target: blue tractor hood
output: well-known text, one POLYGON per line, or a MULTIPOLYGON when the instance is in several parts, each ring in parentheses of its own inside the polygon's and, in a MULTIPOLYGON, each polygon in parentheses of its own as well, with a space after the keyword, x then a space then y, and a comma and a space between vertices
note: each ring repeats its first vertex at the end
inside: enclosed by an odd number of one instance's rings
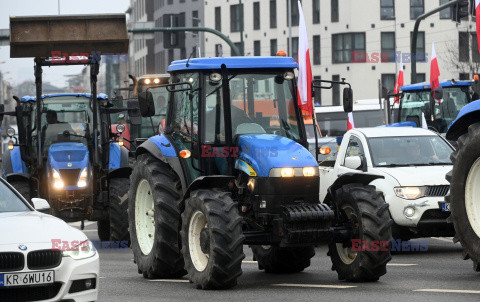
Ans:
POLYGON ((318 167, 318 164, 314 157, 307 149, 298 143, 290 139, 281 136, 269 134, 246 134, 240 136, 238 143, 239 149, 238 159, 242 160, 251 166, 255 171, 259 177, 268 177, 271 169, 276 168, 290 167, 294 168, 305 167, 318 167))
POLYGON ((89 158, 89 153, 87 148, 84 144, 76 142, 64 142, 62 143, 58 143, 52 144, 49 148, 48 159, 50 166, 58 171, 61 169, 82 169, 88 166, 89 158))

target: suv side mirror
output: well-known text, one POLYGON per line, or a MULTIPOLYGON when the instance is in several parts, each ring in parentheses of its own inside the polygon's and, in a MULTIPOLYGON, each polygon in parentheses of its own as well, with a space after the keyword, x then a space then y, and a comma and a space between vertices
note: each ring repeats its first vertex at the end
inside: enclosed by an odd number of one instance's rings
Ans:
POLYGON ((437 87, 435 90, 435 99, 440 100, 438 99, 443 99, 443 89, 441 87, 437 87))
POLYGON ((153 95, 150 91, 146 90, 148 91, 139 93, 138 97, 140 112, 142 117, 150 117, 155 115, 155 108, 154 104, 153 95))
POLYGON ((50 206, 47 200, 40 198, 32 198, 31 201, 35 210, 39 211, 40 212, 47 212, 50 210, 50 206))
POLYGON ((343 104, 344 110, 347 114, 348 113, 353 111, 353 90, 350 88, 347 87, 343 89, 343 104))
POLYGON ((348 168, 357 170, 358 169, 362 166, 362 160, 360 156, 350 156, 345 158, 344 166, 348 168))
POLYGON ((141 125, 141 117, 139 105, 139 101, 134 99, 135 100, 128 100, 127 105, 127 110, 131 125, 141 125))

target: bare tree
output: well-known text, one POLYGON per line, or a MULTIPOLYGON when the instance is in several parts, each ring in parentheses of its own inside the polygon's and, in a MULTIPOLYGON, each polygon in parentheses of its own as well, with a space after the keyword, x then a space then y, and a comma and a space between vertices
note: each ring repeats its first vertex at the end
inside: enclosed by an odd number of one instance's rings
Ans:
POLYGON ((471 33, 468 31, 468 43, 464 43, 466 47, 468 44, 468 61, 460 61, 460 54, 459 56, 460 49, 459 45, 464 44, 459 42, 458 46, 454 41, 450 41, 446 43, 446 59, 448 66, 452 70, 458 71, 458 73, 462 73, 469 74, 470 76, 480 73, 480 56, 478 52, 478 48, 472 44, 476 43, 472 37, 471 33))

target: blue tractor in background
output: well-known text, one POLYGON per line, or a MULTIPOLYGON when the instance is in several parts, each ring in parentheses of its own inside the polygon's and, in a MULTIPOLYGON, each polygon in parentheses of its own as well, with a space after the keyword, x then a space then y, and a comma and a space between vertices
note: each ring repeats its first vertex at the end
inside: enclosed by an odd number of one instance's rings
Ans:
MULTIPOLYGON (((297 89, 294 71, 299 66, 291 57, 233 57, 229 58, 202 58, 172 62, 168 70, 171 75, 169 84, 149 87, 139 95, 139 107, 143 117, 155 116, 154 91, 165 90, 169 92, 168 112, 165 127, 160 128, 161 134, 151 137, 136 149, 136 159, 132 173, 128 207, 131 244, 138 270, 146 278, 178 278, 187 274, 197 288, 208 289, 219 289, 234 287, 242 272, 243 246, 249 244, 260 269, 270 273, 297 273, 308 267, 317 244, 328 244, 331 260, 340 280, 357 281, 374 281, 386 273, 386 264, 391 259, 387 241, 391 239, 391 220, 383 196, 369 183, 380 176, 351 173, 344 174, 331 186, 325 200, 319 200, 319 181, 318 162, 309 151, 302 113, 297 104, 297 89), (359 242, 375 243, 376 248, 356 249, 352 246, 353 238, 359 242)), ((345 88, 344 101, 352 103, 351 88, 345 88)))
MULTIPOLYGON (((18 141, 9 143, 9 151, 3 155, 3 176, 28 200, 33 197, 39 197, 49 201, 51 214, 70 222, 81 221, 87 220, 98 221, 98 233, 101 240, 129 241, 127 213, 129 178, 131 171, 128 162, 128 151, 117 141, 117 135, 112 133, 110 116, 115 112, 121 112, 125 108, 115 108, 104 94, 97 94, 97 80, 100 62, 89 54, 93 51, 124 52, 128 49, 125 15, 83 15, 79 16, 56 16, 10 17, 11 43, 11 57, 34 57, 34 71, 36 87, 36 97, 15 98, 16 104, 14 112, 1 112, 0 121, 6 115, 16 116, 18 128, 18 141), (66 66, 85 65, 90 66, 90 84, 91 94, 68 94, 42 95, 42 79, 43 67, 66 66), (71 34, 65 35, 64 31, 49 30, 53 27, 58 28, 68 28, 71 34), (74 57, 70 56, 72 51, 84 53, 87 56, 74 57), (96 35, 89 34, 89 28, 95 28, 96 35), (53 52, 58 50, 63 56, 52 56, 53 52)), ((122 132, 125 126, 119 125, 116 132, 122 132)), ((10 129, 6 132, 12 137, 15 133, 10 129)))

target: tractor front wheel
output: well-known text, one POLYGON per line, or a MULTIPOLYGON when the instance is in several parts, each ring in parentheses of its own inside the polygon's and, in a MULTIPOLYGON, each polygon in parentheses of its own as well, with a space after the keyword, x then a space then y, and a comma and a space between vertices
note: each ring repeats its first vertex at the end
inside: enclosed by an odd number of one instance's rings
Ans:
POLYGON ((337 271, 339 280, 343 280, 355 282, 376 281, 381 276, 386 273, 386 265, 391 259, 390 248, 390 244, 392 237, 391 228, 392 222, 388 210, 388 205, 385 201, 381 193, 376 191, 374 186, 364 186, 360 184, 348 184, 337 190, 335 194, 335 200, 338 204, 343 223, 352 227, 352 242, 347 244, 333 242, 329 244, 329 255, 332 261, 332 270, 337 271), (355 239, 357 242, 357 246, 352 245, 355 239))
POLYGON ((130 243, 130 238, 128 228, 128 191, 130 184, 129 178, 114 178, 110 180, 109 195, 110 195, 109 210, 109 239, 112 241, 126 241, 130 243))
POLYGON ((189 275, 189 279, 200 289, 227 289, 236 285, 238 277, 242 274, 241 265, 244 258, 243 245, 244 238, 241 225, 242 220, 235 202, 230 198, 230 193, 218 191, 198 190, 192 192, 185 205, 185 210, 182 215, 182 251, 185 263, 185 267, 189 275))

